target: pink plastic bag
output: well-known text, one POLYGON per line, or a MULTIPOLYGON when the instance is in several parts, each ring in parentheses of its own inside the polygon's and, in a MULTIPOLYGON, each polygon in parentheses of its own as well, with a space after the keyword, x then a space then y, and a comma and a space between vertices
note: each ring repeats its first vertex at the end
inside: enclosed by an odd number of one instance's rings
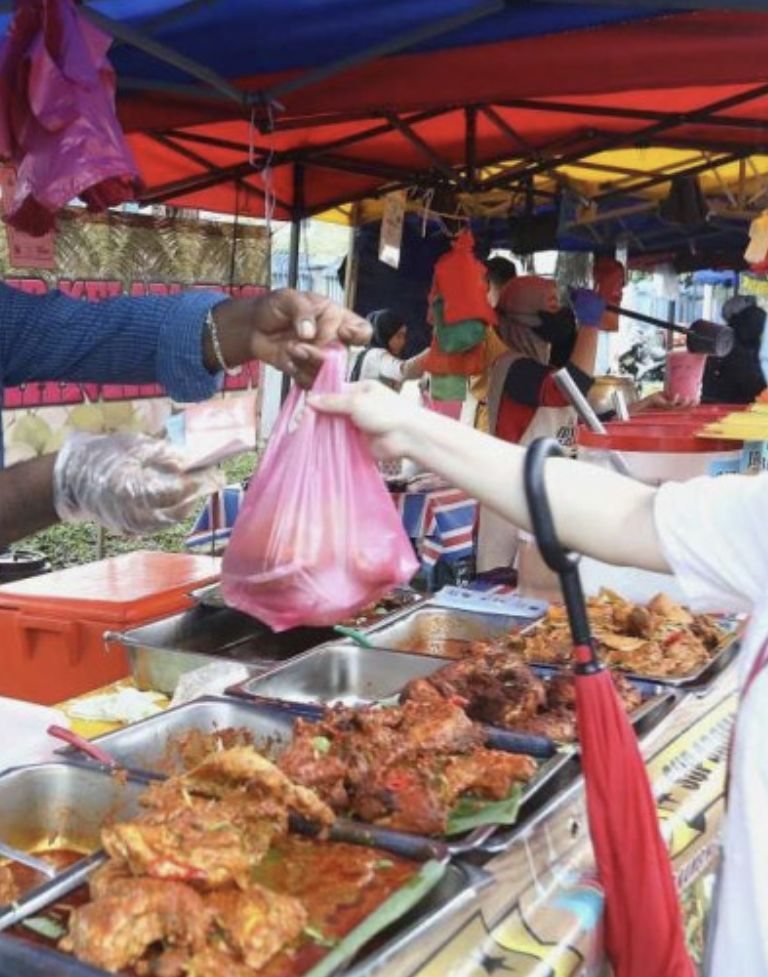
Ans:
POLYGON ((135 198, 140 185, 138 170, 118 121, 115 108, 115 74, 106 56, 113 39, 81 16, 73 0, 25 0, 19 6, 0 50, 0 157, 17 168, 13 198, 5 204, 5 220, 16 229, 37 237, 53 229, 56 213, 76 197, 82 198, 92 212, 100 211, 135 198))
MULTIPOLYGON (((286 400, 262 463, 250 484, 222 563, 222 591, 227 603, 261 620, 278 632, 299 625, 333 625, 411 579, 417 568, 413 550, 364 439, 347 418, 320 414, 305 406, 303 393, 294 388, 286 400)), ((338 392, 344 388, 346 351, 334 348, 328 355, 313 388, 317 393, 338 392)))

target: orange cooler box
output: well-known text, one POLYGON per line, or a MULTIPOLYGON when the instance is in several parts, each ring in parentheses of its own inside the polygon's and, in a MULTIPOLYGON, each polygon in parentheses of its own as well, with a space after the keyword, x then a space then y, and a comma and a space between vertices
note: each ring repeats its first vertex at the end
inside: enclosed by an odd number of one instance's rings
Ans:
POLYGON ((46 704, 56 703, 127 676, 128 667, 124 652, 113 647, 107 650, 102 637, 107 630, 125 630, 180 611, 190 606, 189 591, 219 579, 220 561, 213 557, 140 551, 0 586, 0 695, 46 704))

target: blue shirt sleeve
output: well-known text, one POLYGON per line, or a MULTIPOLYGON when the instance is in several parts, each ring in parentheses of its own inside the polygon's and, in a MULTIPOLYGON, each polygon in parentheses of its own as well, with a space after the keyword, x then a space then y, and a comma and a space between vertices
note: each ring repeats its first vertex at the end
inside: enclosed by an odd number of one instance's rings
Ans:
POLYGON ((133 384, 159 382, 174 400, 182 402, 207 399, 221 387, 222 373, 210 374, 203 362, 203 333, 207 311, 226 298, 222 293, 199 291, 170 296, 120 297, 95 303, 72 299, 57 291, 42 296, 28 294, 0 282, 0 374, 4 387, 32 381, 58 380, 76 382, 133 384))

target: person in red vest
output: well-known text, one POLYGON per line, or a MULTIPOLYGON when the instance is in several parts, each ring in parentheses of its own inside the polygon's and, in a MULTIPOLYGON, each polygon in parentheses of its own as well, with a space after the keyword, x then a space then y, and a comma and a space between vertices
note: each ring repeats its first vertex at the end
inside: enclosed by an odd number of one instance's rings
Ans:
MULTIPOLYGON (((502 290, 498 300, 499 334, 508 350, 494 362, 488 389, 489 432, 505 441, 525 445, 542 436, 553 436, 568 450, 575 445, 576 412, 557 387, 553 378, 555 370, 550 364, 550 343, 563 341, 575 332, 575 339, 567 361, 564 366, 585 396, 592 385, 599 330, 605 305, 596 293, 583 289, 574 291, 573 309, 559 305, 555 281, 536 276, 513 278, 502 290)), ((483 507, 480 517, 477 552, 477 569, 483 571, 510 565, 514 560, 518 544, 518 530, 483 507)))

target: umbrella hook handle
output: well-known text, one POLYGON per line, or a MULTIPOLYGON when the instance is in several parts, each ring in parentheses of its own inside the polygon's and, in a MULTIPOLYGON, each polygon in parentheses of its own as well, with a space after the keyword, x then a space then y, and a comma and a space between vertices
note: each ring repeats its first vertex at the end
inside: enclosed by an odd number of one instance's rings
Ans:
POLYGON ((547 566, 558 575, 567 611, 576 653, 577 669, 582 672, 595 670, 601 667, 595 654, 585 600, 578 570, 578 557, 564 548, 558 539, 547 494, 544 474, 547 460, 552 457, 564 457, 562 449, 554 439, 542 438, 533 442, 527 451, 524 467, 524 486, 529 513, 538 547, 547 566))

